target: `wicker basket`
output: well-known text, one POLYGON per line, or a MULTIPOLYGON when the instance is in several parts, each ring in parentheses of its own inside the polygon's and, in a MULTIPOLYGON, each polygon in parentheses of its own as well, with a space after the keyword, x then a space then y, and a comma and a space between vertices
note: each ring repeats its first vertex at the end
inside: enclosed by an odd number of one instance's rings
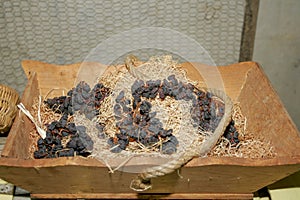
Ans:
POLYGON ((0 84, 0 133, 4 133, 8 131, 11 126, 16 114, 17 110, 17 106, 16 106, 19 100, 19 96, 17 92, 13 89, 7 86, 0 84))

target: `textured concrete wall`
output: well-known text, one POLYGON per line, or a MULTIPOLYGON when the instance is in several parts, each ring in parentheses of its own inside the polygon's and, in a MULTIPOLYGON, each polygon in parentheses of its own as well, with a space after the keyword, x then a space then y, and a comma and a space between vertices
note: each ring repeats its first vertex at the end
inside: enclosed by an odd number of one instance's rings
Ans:
POLYGON ((254 60, 260 63, 275 89, 278 93, 293 120, 300 130, 300 19, 300 0, 261 0, 260 3, 254 51, 253 61, 254 60))
POLYGON ((22 92, 26 82, 25 75, 21 69, 20 62, 25 59, 30 59, 59 64, 67 64, 82 61, 92 48, 112 35, 133 28, 154 26, 170 28, 181 32, 196 40, 207 49, 216 63, 222 65, 237 62, 239 57, 240 43, 243 24, 245 0, 178 0, 174 1, 154 0, 141 0, 137 1, 129 0, 124 1, 118 0, 105 0, 101 1, 95 0, 59 0, 55 1, 41 0, 0 0, 0 82, 11 86, 22 92))

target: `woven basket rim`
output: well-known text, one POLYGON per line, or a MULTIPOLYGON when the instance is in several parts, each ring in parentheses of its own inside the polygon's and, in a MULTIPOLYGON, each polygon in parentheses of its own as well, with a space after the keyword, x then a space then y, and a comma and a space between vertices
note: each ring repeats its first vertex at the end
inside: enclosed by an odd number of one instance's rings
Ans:
POLYGON ((0 85, 0 133, 4 133, 7 131, 8 131, 12 124, 16 114, 17 110, 17 104, 19 100, 19 96, 18 92, 14 89, 8 86, 1 84, 0 85))

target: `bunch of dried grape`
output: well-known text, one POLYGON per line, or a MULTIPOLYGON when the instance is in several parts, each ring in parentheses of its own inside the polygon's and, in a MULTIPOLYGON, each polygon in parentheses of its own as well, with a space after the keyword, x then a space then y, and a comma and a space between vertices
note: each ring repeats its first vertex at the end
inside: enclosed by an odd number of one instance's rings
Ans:
MULTIPOLYGON (((174 75, 170 75, 167 79, 159 80, 150 80, 146 81, 140 80, 136 80, 131 87, 131 98, 126 98, 124 91, 119 92, 116 98, 113 107, 118 132, 107 140, 112 152, 117 153, 126 149, 130 142, 137 142, 146 147, 150 147, 160 142, 160 144, 155 147, 160 149, 163 154, 172 154, 177 151, 178 139, 174 136, 173 129, 165 129, 162 122, 156 116, 157 113, 151 111, 152 107, 151 100, 157 98, 163 101, 166 97, 170 97, 176 100, 192 101, 192 107, 190 111, 195 126, 202 130, 214 132, 224 114, 224 104, 215 98, 212 93, 199 90, 193 84, 180 82, 174 75)), ((92 90, 88 84, 82 81, 74 88, 69 91, 66 96, 55 97, 51 99, 47 99, 44 103, 55 112, 63 114, 61 119, 48 124, 45 139, 40 138, 37 142, 38 150, 34 152, 34 158, 48 158, 79 155, 84 156, 88 156, 93 148, 93 141, 86 132, 86 127, 82 126, 76 126, 73 122, 68 122, 68 118, 76 112, 84 114, 86 118, 90 120, 99 115, 99 109, 104 99, 110 95, 111 91, 101 83, 97 83, 92 90), (65 145, 61 142, 66 140, 65 145)), ((225 137, 230 141, 233 146, 239 142, 238 133, 234 126, 234 120, 228 126, 224 134, 225 137)), ((96 126, 102 139, 106 138, 105 130, 105 124, 97 124, 96 126)))
POLYGON ((34 153, 34 158, 50 158, 70 156, 79 155, 84 156, 88 156, 93 147, 93 142, 86 132, 86 127, 82 126, 77 126, 73 123, 67 123, 68 116, 65 112, 59 121, 54 121, 47 126, 46 137, 45 139, 39 138, 37 144, 38 149, 34 153), (63 144, 63 140, 66 140, 65 144, 63 144))
POLYGON ((77 111, 84 115, 91 120, 99 114, 98 110, 105 97, 109 95, 110 90, 100 83, 96 84, 92 90, 87 83, 82 81, 74 88, 67 92, 67 96, 56 97, 47 99, 44 103, 55 112, 62 114, 62 116, 59 121, 54 121, 47 125, 46 137, 45 139, 39 138, 37 144, 38 149, 34 153, 34 158, 49 158, 69 156, 79 155, 84 156, 88 156, 93 148, 93 142, 89 135, 86 132, 86 126, 77 126, 72 122, 68 122, 69 116, 74 114, 77 111), (62 142, 63 140, 67 140, 65 145, 62 142))
MULTIPOLYGON (((158 118, 156 118, 156 112, 151 112, 152 105, 148 100, 152 100, 158 97, 162 101, 168 96, 177 100, 193 101, 193 106, 190 112, 195 126, 202 130, 214 132, 224 114, 224 103, 213 98, 213 94, 199 90, 190 83, 184 83, 176 79, 175 75, 170 75, 167 79, 159 80, 152 80, 146 81, 140 80, 136 80, 131 87, 132 102, 130 99, 126 99, 124 91, 121 91, 115 99, 114 111, 116 122, 116 126, 119 132, 113 137, 109 138, 108 142, 112 148, 111 152, 119 152, 126 149, 130 142, 138 142, 147 147, 155 144, 160 141, 163 143, 157 148, 161 148, 162 153, 169 154, 175 153, 177 149, 178 141, 173 134, 173 129, 164 129, 162 124, 158 118)), ((238 143, 238 133, 235 129, 234 135, 234 139, 231 139, 233 128, 227 128, 224 136, 229 139, 232 143, 238 143)))
POLYGON ((98 110, 104 98, 108 96, 110 92, 109 88, 105 87, 102 83, 97 83, 92 90, 89 85, 83 81, 78 83, 76 87, 69 91, 68 90, 67 96, 61 96, 46 100, 45 103, 53 110, 60 113, 66 113, 72 116, 75 111, 78 111, 83 114, 89 119, 91 120, 99 114, 98 110))

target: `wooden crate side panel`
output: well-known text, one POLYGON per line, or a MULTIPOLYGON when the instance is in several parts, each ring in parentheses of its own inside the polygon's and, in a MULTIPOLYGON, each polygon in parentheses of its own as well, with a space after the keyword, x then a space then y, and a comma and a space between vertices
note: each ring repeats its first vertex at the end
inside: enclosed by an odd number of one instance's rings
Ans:
MULTIPOLYGON (((34 167, 12 166, 2 165, 0 168, 0 177, 12 183, 33 193, 42 194, 76 194, 99 193, 130 193, 134 192, 129 187, 132 179, 136 177, 136 174, 127 173, 119 171, 109 175, 107 167, 93 166, 67 165, 51 166, 44 167, 35 165, 34 167)), ((153 188, 144 193, 238 193, 252 193, 260 188, 276 181, 298 170, 300 166, 299 164, 293 164, 289 165, 265 166, 249 167, 251 166, 223 165, 212 165, 192 167, 183 167, 180 171, 158 178, 152 179, 153 188)))
MULTIPOLYGON (((97 75, 114 72, 117 68, 118 70, 125 66, 120 65, 115 68, 111 67, 107 68, 103 65, 99 63, 88 62, 86 63, 79 63, 68 65, 56 65, 30 60, 26 60, 22 62, 23 69, 28 77, 32 72, 36 72, 39 83, 40 93, 44 96, 51 91, 50 96, 58 96, 66 92, 73 87, 76 81, 81 81, 76 77, 80 75, 80 79, 91 82, 97 75)), ((226 93, 235 101, 239 95, 241 87, 244 84, 247 72, 256 64, 253 62, 244 62, 242 63, 238 63, 227 66, 223 66, 219 67, 209 66, 197 63, 183 63, 182 65, 184 70, 186 70, 187 74, 190 79, 198 82, 198 86, 203 87, 207 87, 206 81, 210 82, 219 81, 218 79, 221 78, 220 82, 223 82, 226 93), (194 67, 201 69, 201 74, 197 71, 194 67)), ((90 83, 94 85, 94 82, 90 83)))
POLYGON ((247 127, 248 131, 256 134, 267 142, 271 141, 272 147, 273 145, 279 157, 286 157, 287 160, 291 156, 300 156, 300 140, 299 133, 295 125, 292 121, 276 93, 260 67, 258 65, 247 74, 247 80, 241 92, 239 99, 242 111, 247 118, 247 127))
MULTIPOLYGON (((83 68, 85 72, 87 72, 86 76, 90 75, 92 72, 96 72, 99 68, 103 69, 103 65, 96 63, 86 63, 84 64, 80 63, 69 65, 62 66, 58 65, 49 64, 37 61, 23 61, 22 64, 25 72, 29 78, 34 72, 37 80, 34 80, 35 86, 39 88, 39 93, 44 96, 49 93, 49 91, 53 90, 49 96, 56 96, 66 94, 67 91, 72 88, 78 74, 78 71, 83 68)), ((236 99, 239 93, 241 87, 244 82, 246 72, 251 68, 251 64, 244 63, 246 64, 238 64, 226 67, 221 67, 217 70, 224 79, 225 89, 236 99), (241 68, 240 72, 237 72, 236 68, 241 68)), ((28 141, 22 139, 22 142, 20 140, 18 147, 12 150, 13 151, 9 156, 15 157, 18 155, 23 155, 19 158, 24 158, 29 156, 27 151, 25 149, 23 154, 20 154, 21 148, 28 147, 28 141), (24 142, 27 144, 20 144, 24 142), (16 152, 19 152, 17 155, 16 152)), ((34 94, 32 89, 28 88, 24 93, 25 99, 23 97, 23 102, 27 102, 32 101, 37 95, 37 89, 34 94)), ((194 73, 192 66, 184 64, 184 68, 187 70, 188 76, 190 76, 195 80, 201 80, 202 78, 199 73, 194 73)), ((20 130, 32 130, 32 124, 25 116, 23 120, 16 120, 20 122, 20 121, 24 122, 24 120, 28 122, 18 126, 20 130)), ((201 69, 206 72, 203 74, 210 74, 210 77, 215 77, 209 73, 215 72, 216 67, 206 66, 202 65, 201 69), (212 67, 215 69, 211 71, 212 67)), ((110 67, 106 69, 105 73, 113 73, 117 70, 125 66, 119 66, 116 68, 110 67)), ((33 88, 33 83, 29 83, 28 87, 32 86, 33 88)), ((27 104, 32 106, 32 102, 27 104)))
POLYGON ((247 73, 254 67, 256 63, 254 62, 242 62, 244 63, 231 64, 233 65, 226 66, 222 66, 218 67, 219 71, 221 72, 222 78, 224 82, 225 90, 226 94, 231 98, 234 103, 237 102, 242 88, 246 81, 247 73))
MULTIPOLYGON (((228 93, 231 93, 231 97, 241 101, 242 111, 248 118, 248 125, 253 130, 263 134, 266 139, 270 139, 274 146, 279 147, 279 151, 284 151, 276 159, 270 160, 259 159, 256 161, 249 159, 238 159, 224 158, 194 159, 183 168, 180 172, 181 176, 175 173, 159 178, 153 180, 153 189, 146 192, 155 193, 168 193, 172 192, 191 193, 214 193, 217 191, 221 193, 249 193, 284 177, 298 170, 300 166, 299 154, 296 148, 286 147, 287 144, 294 144, 299 148, 299 142, 295 136, 298 132, 289 121, 284 109, 278 98, 272 89, 268 81, 258 67, 252 63, 248 63, 242 69, 244 76, 237 74, 239 64, 226 67, 220 67, 221 74, 224 78, 225 86, 229 88, 228 93), (275 131, 273 126, 278 126, 276 123, 269 125, 262 113, 268 112, 276 115, 280 114, 282 119, 290 123, 289 131, 294 133, 291 140, 280 146, 281 138, 275 131), (271 91, 267 103, 273 102, 273 105, 279 105, 279 109, 271 110, 265 103, 263 107, 260 102, 266 101, 263 94, 256 94, 257 87, 260 91, 267 87, 266 92, 271 91), (251 109, 261 112, 259 115, 252 116, 251 109), (258 130, 257 127, 266 127, 266 129, 258 130), (237 89, 242 87, 242 92, 237 89), (234 78, 238 80, 236 84, 234 78), (231 91, 230 88, 236 88, 231 91)), ((58 193, 62 194, 109 193, 119 192, 124 193, 133 193, 129 188, 130 182, 135 175, 133 174, 117 172, 114 174, 108 174, 107 168, 95 160, 78 158, 33 160, 28 161, 24 160, 28 155, 29 144, 28 133, 33 126, 24 115, 24 118, 20 118, 19 123, 26 123, 17 125, 18 129, 12 135, 9 142, 7 144, 5 156, 21 158, 18 160, 10 160, 5 162, 1 158, 0 172, 0 176, 9 181, 34 193, 45 194, 49 194, 58 193)), ((30 84, 34 85, 35 89, 26 89, 23 96, 25 104, 32 106, 33 96, 38 96, 38 81, 36 77, 35 79, 30 79, 28 88, 30 84)))
MULTIPOLYGON (((29 134, 34 128, 33 123, 19 110, 13 125, 8 136, 7 141, 5 145, 1 155, 7 157, 22 158, 24 159, 29 157, 28 151, 31 144, 29 134)), ((34 100, 39 94, 38 86, 37 77, 35 73, 30 75, 28 83, 24 91, 21 101, 26 108, 30 110, 34 100)))
POLYGON ((181 193, 159 194, 151 194, 129 193, 91 193, 89 194, 31 194, 32 199, 33 198, 44 199, 76 199, 80 198, 87 199, 201 199, 228 200, 251 200, 253 199, 253 195, 252 193, 248 194, 240 194, 218 193, 181 193))
MULTIPOLYGON (((234 101, 236 101, 240 93, 242 87, 246 80, 247 73, 251 68, 255 66, 255 62, 242 62, 244 63, 239 63, 226 66, 214 67, 196 63, 184 63, 182 64, 184 71, 185 69, 190 80, 197 81, 199 87, 207 87, 206 81, 221 81, 224 89, 227 95, 234 101), (202 70, 200 75, 199 71, 195 67, 202 70), (207 76, 204 80, 203 76, 207 76), (221 78, 221 80, 218 79, 221 78)), ((220 87, 220 84, 216 85, 220 87)))
POLYGON ((76 77, 79 66, 80 68, 80 63, 70 65, 62 66, 35 61, 30 60, 26 60, 22 62, 22 66, 27 76, 34 72, 37 73, 37 79, 39 83, 40 95, 44 96, 50 92, 51 92, 49 96, 59 96, 65 93, 74 86, 74 81, 76 77))
POLYGON ((30 60, 26 60, 22 62, 22 66, 27 76, 33 72, 37 72, 37 78, 39 82, 40 93, 43 97, 48 94, 48 97, 51 97, 64 95, 78 83, 78 82, 83 80, 90 84, 95 84, 96 79, 97 79, 99 74, 103 74, 106 68, 106 66, 99 63, 94 62, 78 63, 67 65, 57 65, 45 63, 38 61, 30 60))

